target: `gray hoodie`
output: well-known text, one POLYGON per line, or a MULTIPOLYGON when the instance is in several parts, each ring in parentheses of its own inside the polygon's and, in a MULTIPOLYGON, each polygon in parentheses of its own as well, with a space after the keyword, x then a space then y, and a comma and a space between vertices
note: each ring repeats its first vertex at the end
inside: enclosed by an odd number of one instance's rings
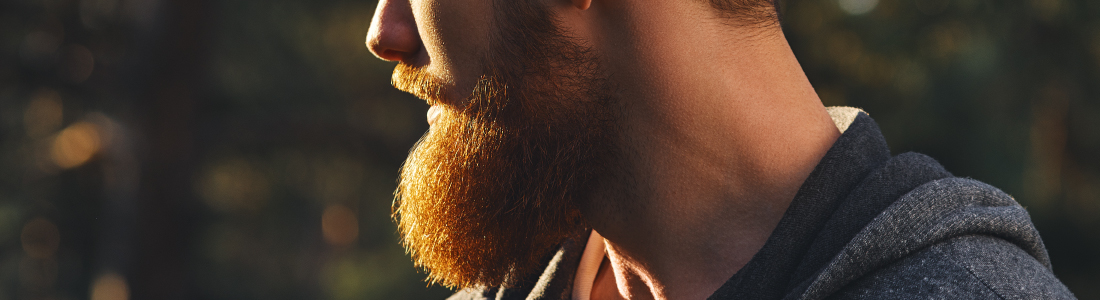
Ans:
MULTIPOLYGON (((842 134, 801 187, 779 224, 760 251, 708 299, 1074 299, 1072 293, 1053 275, 1046 250, 1026 211, 1007 194, 989 185, 970 179, 954 177, 933 159, 921 154, 907 153, 892 157, 876 123, 859 109, 841 107, 828 109, 842 134)), ((472 288, 461 291, 448 299, 570 299, 574 274, 583 251, 584 241, 566 241, 558 252, 548 258, 546 269, 513 287, 472 288)))

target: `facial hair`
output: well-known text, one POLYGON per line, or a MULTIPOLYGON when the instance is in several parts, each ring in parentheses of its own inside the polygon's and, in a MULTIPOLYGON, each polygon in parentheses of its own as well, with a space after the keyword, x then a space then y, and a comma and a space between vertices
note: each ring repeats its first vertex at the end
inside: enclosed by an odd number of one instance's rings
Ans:
POLYGON ((421 68, 401 63, 394 71, 393 82, 396 87, 441 106, 442 114, 417 144, 402 167, 394 204, 394 216, 405 247, 417 266, 427 271, 428 281, 453 288, 480 286, 514 285, 540 270, 548 257, 565 239, 580 238, 587 228, 578 208, 614 163, 616 129, 609 83, 599 73, 599 64, 590 50, 576 43, 562 33, 545 10, 533 1, 500 0, 495 2, 500 31, 494 38, 483 60, 484 69, 470 96, 462 101, 447 101, 448 85, 421 68))

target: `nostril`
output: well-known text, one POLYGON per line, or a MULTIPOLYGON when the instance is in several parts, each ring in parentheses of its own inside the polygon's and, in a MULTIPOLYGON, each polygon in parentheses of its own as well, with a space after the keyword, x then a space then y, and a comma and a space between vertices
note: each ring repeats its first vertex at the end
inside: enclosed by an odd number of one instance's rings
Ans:
POLYGON ((369 31, 367 39, 367 46, 374 55, 384 60, 393 61, 402 60, 412 57, 414 53, 420 49, 421 43, 414 18, 408 0, 381 0, 369 31))
POLYGON ((412 53, 392 50, 387 49, 380 52, 379 57, 385 60, 392 61, 396 61, 403 60, 412 53))
POLYGON ((411 39, 404 35, 388 35, 383 34, 368 41, 368 46, 371 52, 376 56, 384 60, 391 61, 403 60, 411 57, 419 50, 420 46, 417 39, 411 39))

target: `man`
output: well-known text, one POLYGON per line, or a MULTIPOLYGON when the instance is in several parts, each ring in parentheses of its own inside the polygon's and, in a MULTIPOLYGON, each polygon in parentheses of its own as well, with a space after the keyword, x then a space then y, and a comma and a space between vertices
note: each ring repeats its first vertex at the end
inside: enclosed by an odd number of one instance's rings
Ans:
POLYGON ((639 299, 1008 298, 1045 299, 1074 297, 1052 274, 1046 251, 1026 212, 1009 195, 977 181, 954 177, 928 156, 910 153, 892 157, 873 119, 855 108, 824 108, 782 35, 774 3, 762 0, 380 0, 366 43, 379 58, 398 62, 392 84, 429 102, 429 131, 415 147, 403 167, 394 207, 403 244, 431 281, 462 290, 453 299, 639 299))

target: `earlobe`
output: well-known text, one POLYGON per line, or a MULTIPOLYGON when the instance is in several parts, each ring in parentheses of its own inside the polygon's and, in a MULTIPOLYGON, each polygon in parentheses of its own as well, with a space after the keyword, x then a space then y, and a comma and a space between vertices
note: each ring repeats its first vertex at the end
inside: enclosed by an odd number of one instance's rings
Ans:
POLYGON ((574 6, 579 9, 582 10, 587 10, 591 5, 592 0, 571 0, 574 6))

